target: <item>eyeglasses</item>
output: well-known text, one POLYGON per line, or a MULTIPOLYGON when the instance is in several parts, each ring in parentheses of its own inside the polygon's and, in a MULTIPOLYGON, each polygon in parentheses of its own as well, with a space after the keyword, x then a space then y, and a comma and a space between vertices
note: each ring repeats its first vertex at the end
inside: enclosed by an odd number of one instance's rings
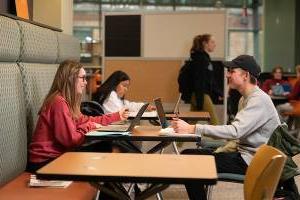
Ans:
POLYGON ((86 77, 87 76, 78 76, 78 78, 82 79, 83 82, 87 80, 86 77))
POLYGON ((129 86, 129 84, 127 83, 121 83, 122 86, 128 88, 129 86))

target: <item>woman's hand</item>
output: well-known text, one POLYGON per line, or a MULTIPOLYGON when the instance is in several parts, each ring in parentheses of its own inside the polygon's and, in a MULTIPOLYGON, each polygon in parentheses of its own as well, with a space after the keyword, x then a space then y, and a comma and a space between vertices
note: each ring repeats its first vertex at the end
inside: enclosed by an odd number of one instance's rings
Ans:
POLYGON ((287 96, 291 93, 289 92, 285 92, 284 91, 283 96, 287 96))
POLYGON ((129 112, 128 108, 124 108, 120 110, 119 113, 120 117, 122 121, 127 119, 129 116, 129 112))
POLYGON ((147 110, 147 111, 151 111, 156 110, 156 107, 152 105, 148 105, 147 110))
POLYGON ((173 118, 172 122, 171 123, 172 128, 173 128, 176 133, 195 133, 195 125, 191 125, 184 121, 178 118, 173 118))
POLYGON ((98 123, 93 122, 94 125, 96 129, 100 128, 104 125, 102 125, 98 123))
POLYGON ((274 92, 270 89, 268 92, 269 95, 272 95, 273 93, 274 92))

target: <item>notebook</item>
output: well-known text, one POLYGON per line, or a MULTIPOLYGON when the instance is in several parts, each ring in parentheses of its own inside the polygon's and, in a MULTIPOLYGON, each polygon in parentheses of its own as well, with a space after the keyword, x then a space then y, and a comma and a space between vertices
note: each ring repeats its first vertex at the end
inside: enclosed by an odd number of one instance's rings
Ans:
POLYGON ((134 127, 138 124, 143 114, 147 108, 149 104, 150 103, 145 103, 140 109, 137 114, 135 118, 129 123, 131 124, 121 125, 110 125, 101 127, 95 130, 95 131, 99 131, 99 132, 103 131, 110 132, 131 132, 134 127))

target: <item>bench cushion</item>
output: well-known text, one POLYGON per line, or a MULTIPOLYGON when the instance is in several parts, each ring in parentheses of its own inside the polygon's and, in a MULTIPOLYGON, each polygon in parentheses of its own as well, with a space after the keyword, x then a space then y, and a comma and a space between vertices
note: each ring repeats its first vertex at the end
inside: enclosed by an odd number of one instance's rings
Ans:
POLYGON ((28 183, 30 178, 30 173, 25 172, 7 184, 0 188, 0 199, 17 200, 21 199, 24 200, 51 200, 55 199, 68 200, 92 200, 96 195, 97 190, 88 183, 84 182, 73 182, 69 187, 65 188, 38 188, 28 187, 28 183))
POLYGON ((0 186, 8 182, 18 175, 22 173, 25 169, 27 160, 27 142, 26 119, 25 106, 21 76, 17 64, 13 63, 6 63, 2 62, 0 65, 0 186))

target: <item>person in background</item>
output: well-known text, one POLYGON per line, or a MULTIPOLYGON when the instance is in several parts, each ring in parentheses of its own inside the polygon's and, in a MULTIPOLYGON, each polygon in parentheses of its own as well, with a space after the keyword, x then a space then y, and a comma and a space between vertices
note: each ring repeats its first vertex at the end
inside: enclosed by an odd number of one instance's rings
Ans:
MULTIPOLYGON (((266 92, 267 94, 271 95, 276 95, 276 91, 274 94, 274 91, 271 89, 275 87, 274 86, 278 85, 282 86, 285 85, 285 87, 289 87, 290 88, 288 81, 284 80, 283 79, 283 69, 281 66, 277 66, 273 68, 272 73, 272 79, 268 79, 264 82, 262 86, 262 90, 266 92)), ((290 93, 288 89, 287 91, 285 91, 280 95, 285 96, 286 96, 290 93)))
MULTIPOLYGON (((127 119, 128 113, 124 109, 111 114, 94 117, 89 117, 81 114, 80 109, 81 98, 84 90, 87 84, 86 79, 86 73, 83 67, 78 61, 66 60, 59 65, 51 87, 40 109, 37 123, 29 147, 29 161, 27 167, 28 171, 33 172, 68 151, 79 150, 84 142, 86 133, 94 129, 103 125, 107 125, 113 122, 127 119)), ((111 151, 111 146, 107 143, 98 143, 95 151, 111 151)))
MULTIPOLYGON (((201 136, 208 136, 221 139, 237 140, 237 151, 233 152, 228 152, 214 153, 208 149, 187 149, 182 152, 182 154, 210 154, 215 156, 216 166, 218 173, 226 173, 245 174, 248 166, 260 145, 267 143, 272 133, 280 124, 279 117, 270 97, 257 86, 257 79, 261 71, 260 67, 252 56, 246 55, 241 55, 229 62, 224 62, 224 65, 229 68, 227 75, 229 87, 236 90, 243 96, 240 98, 238 111, 233 121, 228 125, 191 125, 180 119, 174 118, 172 122, 172 126, 177 134, 188 133, 193 133, 201 136)), ((206 192, 202 185, 194 184, 186 184, 186 187, 190 200, 200 199, 206 199, 206 192)))
POLYGON ((211 124, 219 124, 219 123, 212 101, 210 96, 212 92, 216 93, 219 98, 223 98, 223 91, 218 91, 215 86, 215 82, 213 74, 213 66, 210 58, 209 53, 211 53, 215 50, 216 44, 215 40, 213 36, 209 34, 202 34, 204 35, 199 35, 194 38, 192 47, 190 51, 191 66, 192 76, 191 78, 193 83, 192 82, 193 87, 192 89, 193 93, 191 103, 192 105, 191 110, 196 111, 203 110, 209 112, 211 117, 211 124))
MULTIPOLYGON (((130 78, 125 72, 121 71, 116 71, 110 75, 107 79, 100 87, 96 93, 93 97, 93 101, 96 101, 102 106, 104 113, 110 113, 115 112, 121 109, 125 108, 129 110, 129 112, 136 112, 145 104, 141 102, 133 102, 126 100, 125 99, 125 94, 127 93, 130 83, 130 78)), ((150 111, 155 110, 155 106, 149 105, 146 111, 150 111)))
POLYGON ((299 105, 300 106, 299 102, 300 98, 300 65, 297 65, 295 68, 297 79, 295 84, 292 89, 292 90, 288 96, 287 97, 289 101, 290 102, 288 102, 284 104, 278 105, 276 108, 281 117, 281 118, 283 121, 287 121, 287 117, 283 116, 283 113, 288 112, 290 112, 296 109, 300 109, 299 105))

